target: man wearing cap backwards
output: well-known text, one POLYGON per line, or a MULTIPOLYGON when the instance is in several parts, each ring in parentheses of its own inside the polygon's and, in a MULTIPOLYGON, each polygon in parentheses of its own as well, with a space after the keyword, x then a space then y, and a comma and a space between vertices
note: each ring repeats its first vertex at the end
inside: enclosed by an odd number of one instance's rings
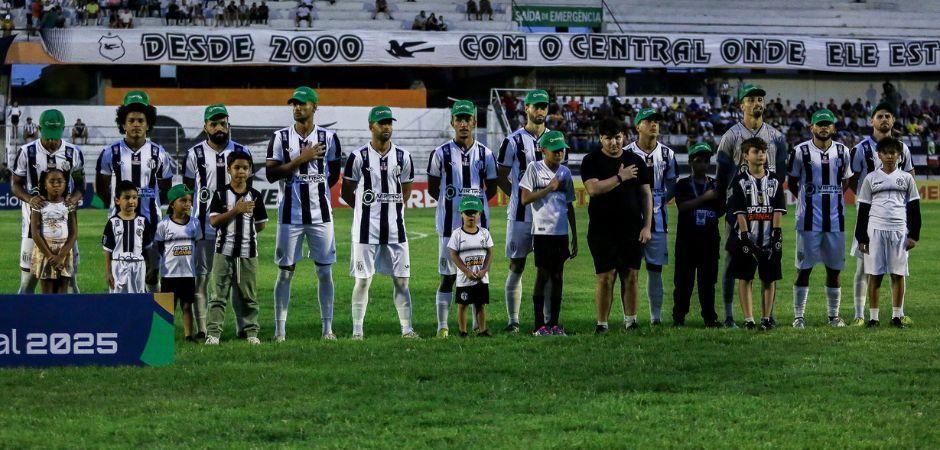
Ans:
MULTIPOLYGON (((195 340, 205 340, 208 309, 208 288, 215 248, 216 230, 209 223, 209 205, 216 190, 224 190, 230 179, 226 166, 227 157, 232 152, 242 152, 250 155, 250 150, 231 140, 229 115, 224 104, 215 104, 207 107, 204 112, 204 129, 207 139, 195 145, 187 151, 183 179, 184 185, 193 191, 193 201, 192 216, 197 218, 202 238, 196 240, 194 253, 195 299, 193 306, 196 328, 195 340)), ((237 317, 238 332, 242 329, 242 317, 237 317)), ((238 289, 232 289, 232 296, 240 295, 238 289)))
MULTIPOLYGON (((125 95, 123 105, 118 108, 116 114, 116 122, 120 132, 124 138, 104 148, 99 156, 96 167, 95 191, 105 206, 110 205, 112 215, 116 213, 116 205, 111 205, 111 200, 115 197, 113 190, 117 183, 123 180, 131 181, 139 190, 138 211, 154 228, 162 216, 161 207, 171 186, 173 173, 169 157, 163 147, 147 138, 156 121, 156 108, 151 105, 149 95, 143 91, 130 91, 125 95)), ((159 255, 155 249, 151 248, 146 250, 146 283, 149 292, 156 292, 159 267, 159 255)))
MULTIPOLYGON (((871 119, 873 131, 871 136, 866 137, 850 151, 852 176, 849 180, 849 187, 856 192, 862 185, 866 176, 882 167, 882 163, 876 152, 877 143, 883 139, 891 136, 895 120, 894 109, 890 103, 882 102, 873 109, 871 119)), ((864 254, 857 250, 857 242, 854 237, 850 253, 856 257, 856 270, 854 278, 854 300, 855 314, 852 326, 865 326, 864 309, 867 302, 868 276, 865 272, 864 254)), ((906 144, 902 142, 902 152, 898 161, 897 167, 915 176, 910 150, 906 144)), ((908 316, 904 315, 902 297, 902 324, 911 325, 912 321, 908 316)))
POLYGON ((342 199, 354 208, 350 265, 350 276, 355 278, 352 300, 353 340, 363 340, 363 324, 368 302, 369 288, 375 271, 391 276, 394 286, 394 300, 404 338, 415 339, 420 338, 412 326, 412 312, 410 291, 408 285, 410 274, 410 259, 404 219, 405 202, 410 196, 414 172, 413 163, 410 153, 391 142, 394 120, 391 109, 386 106, 376 106, 369 112, 368 122, 372 137, 369 143, 350 153, 346 161, 342 190, 342 199))
MULTIPOLYGON (((30 235, 30 211, 43 208, 46 203, 39 195, 39 181, 42 173, 52 168, 57 168, 70 175, 68 182, 66 204, 70 209, 78 206, 83 196, 85 188, 84 175, 84 155, 78 147, 63 140, 62 135, 65 125, 65 118, 59 110, 52 109, 42 112, 39 119, 40 131, 39 139, 27 143, 18 149, 14 160, 11 191, 22 203, 22 221, 20 265, 21 275, 20 294, 33 294, 38 280, 30 273, 29 265, 34 243, 30 235)), ((78 294, 77 276, 71 276, 71 291, 78 294)), ((76 244, 74 255, 76 271, 78 266, 78 249, 76 244)))
POLYGON ((668 243, 667 230, 668 212, 666 206, 674 194, 678 170, 674 151, 656 140, 660 135, 659 122, 663 118, 654 108, 646 108, 639 111, 633 120, 639 136, 638 140, 623 148, 643 158, 649 177, 653 199, 653 214, 651 239, 644 246, 644 257, 648 274, 647 289, 650 305, 651 325, 661 325, 661 314, 664 292, 662 277, 662 267, 668 263, 668 243))
POLYGON ((459 100, 453 104, 451 124, 455 132, 455 137, 436 148, 429 158, 427 173, 430 194, 438 203, 436 211, 436 230, 439 236, 439 259, 438 270, 441 275, 441 280, 436 297, 438 328, 437 337, 445 338, 449 335, 448 318, 449 307, 452 302, 452 294, 457 275, 457 268, 450 255, 451 250, 448 246, 452 232, 462 226, 463 222, 459 211, 462 198, 468 196, 480 198, 482 205, 480 226, 488 229, 488 200, 496 194, 497 184, 497 174, 495 158, 491 150, 474 139, 477 107, 469 100, 459 100))
MULTIPOLYGON (((509 261, 509 270, 505 286, 505 298, 509 322, 504 331, 515 333, 519 332, 519 311, 522 294, 522 278, 527 256, 533 250, 532 221, 532 205, 522 205, 519 184, 529 163, 542 160, 542 154, 538 148, 537 141, 546 130, 545 121, 548 112, 549 96, 545 90, 532 90, 525 96, 525 111, 527 119, 525 126, 508 135, 501 144, 497 159, 498 183, 500 188, 509 198, 505 254, 509 261)), ((546 314, 548 314, 548 305, 546 305, 546 314)))
MULTIPOLYGON (((717 156, 719 192, 727 193, 730 197, 731 181, 740 170, 744 162, 740 147, 741 143, 748 138, 759 137, 767 143, 767 165, 782 186, 785 180, 785 165, 788 152, 788 145, 784 135, 778 130, 763 121, 765 91, 757 85, 746 84, 741 87, 738 97, 743 115, 743 120, 730 127, 723 135, 718 146, 717 156)), ((726 251, 724 263, 723 287, 722 292, 726 317, 724 325, 731 328, 737 328, 733 316, 735 281, 728 269, 731 254, 726 251)), ((734 233, 734 215, 726 215, 727 235, 734 233)), ((775 322, 771 314, 771 322, 775 322)))
POLYGON ((302 259, 303 241, 307 242, 307 257, 314 261, 318 283, 318 298, 321 314, 321 334, 324 339, 335 340, 332 328, 334 290, 331 269, 336 260, 334 229, 329 189, 339 180, 342 153, 339 138, 334 131, 315 125, 314 118, 319 98, 314 90, 306 86, 297 88, 287 103, 292 106, 294 122, 292 126, 275 131, 268 146, 266 165, 267 180, 279 182, 278 218, 279 222, 276 241, 275 262, 280 268, 274 287, 275 309, 275 342, 283 342, 286 337, 286 324, 291 291, 291 282, 297 262, 302 259))
MULTIPOLYGON (((852 176, 849 151, 842 143, 833 141, 835 116, 828 108, 815 111, 811 118, 813 139, 799 144, 791 151, 787 163, 788 189, 797 199, 796 229, 797 233, 796 258, 797 277, 794 286, 794 328, 801 329, 805 327, 804 311, 809 291, 809 280, 813 267, 819 263, 825 264, 828 307, 828 324, 835 327, 844 327, 845 323, 839 316, 841 297, 840 274, 845 262, 844 209, 843 191, 848 187, 847 180, 852 176)), ((780 233, 780 229, 774 229, 771 234, 780 233)))

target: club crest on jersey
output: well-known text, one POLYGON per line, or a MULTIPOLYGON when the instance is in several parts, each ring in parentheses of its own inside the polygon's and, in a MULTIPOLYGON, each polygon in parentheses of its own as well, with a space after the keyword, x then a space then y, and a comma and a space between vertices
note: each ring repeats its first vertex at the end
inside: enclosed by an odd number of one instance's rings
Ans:
POLYGON ((142 237, 143 233, 143 230, 141 228, 137 228, 135 231, 135 233, 138 237, 142 237))
POLYGON ((157 163, 154 159, 150 159, 148 163, 148 167, 152 170, 156 168, 157 167, 157 163))
POLYGON ((67 172, 71 170, 72 166, 70 162, 68 161, 63 161, 60 165, 62 170, 67 172))
POLYGON ((896 181, 897 186, 903 188, 904 186, 904 180, 901 178, 897 178, 896 181))
POLYGON ((370 205, 375 202, 376 195, 375 197, 375 192, 373 190, 369 189, 364 191, 362 197, 361 201, 363 205, 370 205))

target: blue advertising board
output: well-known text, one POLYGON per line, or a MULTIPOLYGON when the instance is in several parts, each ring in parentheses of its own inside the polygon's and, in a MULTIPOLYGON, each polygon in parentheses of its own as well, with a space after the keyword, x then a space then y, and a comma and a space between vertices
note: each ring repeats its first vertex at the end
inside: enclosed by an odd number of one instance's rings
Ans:
POLYGON ((132 365, 165 366, 174 362, 173 294, 84 294, 80 295, 0 295, 0 367, 31 366, 132 365))

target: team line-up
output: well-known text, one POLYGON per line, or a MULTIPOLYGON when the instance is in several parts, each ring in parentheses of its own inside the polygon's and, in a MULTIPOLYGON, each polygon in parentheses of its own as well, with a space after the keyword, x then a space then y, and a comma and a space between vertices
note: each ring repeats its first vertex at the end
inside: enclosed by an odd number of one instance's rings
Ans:
MULTIPOLYGON (((645 260, 651 325, 662 324, 663 268, 668 262, 667 204, 674 199, 679 211, 674 252, 674 324, 683 326, 696 281, 705 326, 737 328, 733 310, 735 279, 746 328, 774 329, 775 281, 780 280, 783 239, 781 216, 787 213, 784 185, 797 199, 793 328, 803 329, 812 268, 825 265, 829 325, 842 328, 840 273, 845 263, 844 189, 856 190, 859 207, 851 254, 859 259, 854 280, 854 325, 879 326, 879 288, 886 273, 892 280, 892 326, 903 327, 912 321, 904 313, 904 279, 908 274, 908 251, 916 245, 920 229, 919 199, 909 148, 889 135, 895 121, 891 104, 879 104, 872 113, 873 134, 851 149, 833 140, 835 115, 825 108, 812 114, 812 139, 789 148, 780 132, 762 121, 764 91, 757 85, 744 85, 739 94, 744 119, 725 132, 716 151, 704 142, 689 147, 690 176, 678 180, 675 152, 658 141, 660 115, 655 109, 640 109, 634 120, 639 139, 625 146, 623 124, 611 118, 597 124, 603 149, 584 156, 580 176, 590 197, 587 240, 596 272, 596 334, 608 333, 614 286, 619 278, 625 330, 637 330, 638 271, 645 260), (719 271, 722 217, 726 231, 723 283, 724 321, 719 320, 714 301, 719 271), (755 321, 751 290, 755 273, 760 280, 760 321, 755 321), (712 156, 717 156, 717 179, 706 175, 712 156), (870 320, 863 318, 867 296, 870 320)), ((229 116, 224 104, 209 105, 203 116, 207 139, 187 151, 182 184, 174 186, 168 152, 147 137, 156 120, 156 110, 145 91, 130 91, 117 111, 116 123, 124 138, 103 149, 96 164, 95 191, 112 213, 101 234, 110 293, 172 292, 182 306, 185 337, 218 345, 228 303, 235 309, 237 336, 260 344, 256 282, 259 234, 269 219, 259 193, 250 185, 253 169, 251 151, 231 140, 229 116)), ((549 97, 545 90, 532 90, 525 97, 526 124, 506 137, 496 153, 474 139, 477 111, 472 101, 458 100, 450 110, 454 137, 432 151, 427 168, 429 190, 438 202, 436 214, 440 282, 436 296, 438 337, 449 337, 449 306, 457 302, 460 336, 490 336, 485 313, 494 240, 488 230, 489 202, 499 188, 509 196, 505 251, 510 264, 504 290, 509 333, 519 333, 523 275, 528 255, 533 253, 536 276, 532 294, 533 336, 566 335, 560 322, 565 262, 579 254, 573 183, 564 134, 545 128, 549 97)), ((377 105, 368 115, 371 142, 344 155, 336 132, 314 124, 318 101, 315 90, 299 86, 288 101, 295 123, 272 133, 265 162, 267 180, 278 183, 274 341, 284 342, 292 279, 306 243, 307 257, 315 263, 323 338, 334 340, 332 267, 337 258, 329 188, 342 179, 342 199, 354 209, 349 273, 355 280, 352 295, 352 338, 361 340, 371 281, 376 272, 390 276, 403 338, 419 338, 412 325, 409 244, 407 240, 404 202, 409 198, 415 171, 410 153, 392 142, 394 119, 391 108, 377 105)), ((44 293, 78 292, 77 209, 85 187, 82 150, 61 138, 66 122, 61 112, 50 108, 40 116, 40 138, 17 149, 12 190, 23 203, 20 294, 32 293, 39 282, 44 293)))

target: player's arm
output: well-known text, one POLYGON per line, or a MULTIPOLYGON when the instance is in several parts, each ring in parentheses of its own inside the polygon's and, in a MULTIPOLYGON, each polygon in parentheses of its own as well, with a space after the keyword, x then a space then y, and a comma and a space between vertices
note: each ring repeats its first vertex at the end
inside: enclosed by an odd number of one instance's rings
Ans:
POLYGON ((412 182, 402 183, 402 198, 403 204, 407 207, 408 200, 411 198, 412 188, 412 182))
POLYGON ((512 164, 513 164, 512 155, 516 153, 515 145, 512 140, 507 137, 502 142, 498 153, 497 162, 497 184, 506 196, 511 196, 512 188, 512 182, 510 179, 512 164))
POLYGON ((733 138, 730 132, 726 132, 722 137, 718 146, 716 158, 717 170, 717 179, 720 190, 725 191, 728 186, 728 179, 733 175, 736 164, 733 160, 733 138))
POLYGON ((851 189, 853 192, 857 192, 858 185, 859 175, 858 173, 854 173, 849 177, 845 183, 847 189, 851 189))
POLYGON ((855 234, 856 241, 858 242, 858 247, 861 252, 866 253, 868 252, 869 237, 868 232, 868 225, 870 217, 871 204, 869 203, 860 201, 858 204, 858 217, 856 225, 855 234))
POLYGON ((329 173, 328 180, 328 187, 332 188, 338 181, 340 177, 342 165, 342 153, 340 141, 337 135, 334 132, 332 142, 333 140, 332 150, 334 158, 328 159, 327 164, 329 173))
POLYGON ((677 174, 678 172, 677 163, 674 156, 671 160, 665 174, 664 180, 666 191, 663 201, 667 203, 675 197, 675 189, 677 182, 677 174))
POLYGON ((777 150, 775 154, 776 159, 775 163, 777 179, 779 183, 783 183, 786 177, 781 169, 782 167, 786 167, 786 163, 788 162, 788 150, 789 146, 784 135, 778 133, 778 137, 774 140, 777 150))
MULTIPOLYGON (((428 174, 428 192, 436 201, 440 201, 440 190, 441 178, 439 177, 428 174)), ((489 185, 487 185, 487 193, 489 190, 489 185)))
POLYGON ((641 188, 642 192, 642 199, 644 215, 643 214, 644 223, 640 237, 641 242, 644 243, 651 239, 651 234, 653 210, 653 198, 650 186, 649 184, 643 184, 641 188))
POLYGON ((495 156, 490 152, 486 152, 485 165, 486 163, 485 178, 486 199, 489 200, 496 196, 499 184, 499 178, 495 156))
POLYGON ((103 203, 104 208, 108 208, 111 204, 111 185, 110 158, 106 159, 106 155, 110 155, 111 151, 106 148, 100 153, 96 163, 96 171, 94 188, 95 192, 103 203))
POLYGON ((165 179, 158 180, 157 185, 158 183, 159 196, 161 203, 165 205, 167 202, 167 194, 172 186, 172 178, 167 178, 165 179))
POLYGON ((493 178, 495 179, 490 179, 486 180, 486 187, 485 185, 486 192, 485 190, 487 200, 489 200, 496 196, 498 187, 498 178, 493 178))
POLYGON ((30 205, 34 209, 40 209, 47 203, 38 195, 34 196, 29 193, 26 188, 26 178, 15 174, 12 175, 11 192, 21 201, 30 205))
MULTIPOLYGON (((309 144, 302 149, 298 157, 286 163, 270 158, 266 160, 266 175, 269 182, 274 182, 282 179, 291 177, 294 171, 303 164, 316 159, 322 159, 326 153, 326 144, 321 142, 314 145, 309 144)), ((277 138, 272 137, 272 142, 277 138)))
POLYGON ((77 206, 84 196, 85 188, 85 178, 83 169, 80 165, 77 169, 72 171, 71 175, 74 187, 73 191, 69 195, 66 200, 66 204, 69 206, 77 206))
POLYGON ((511 169, 512 168, 500 165, 497 169, 498 176, 497 181, 498 188, 503 191, 505 195, 510 196, 512 191, 512 183, 510 179, 511 169))
POLYGON ((342 184, 341 197, 349 206, 354 208, 356 200, 355 197, 356 190, 358 185, 358 181, 355 181, 348 178, 344 178, 342 184))

